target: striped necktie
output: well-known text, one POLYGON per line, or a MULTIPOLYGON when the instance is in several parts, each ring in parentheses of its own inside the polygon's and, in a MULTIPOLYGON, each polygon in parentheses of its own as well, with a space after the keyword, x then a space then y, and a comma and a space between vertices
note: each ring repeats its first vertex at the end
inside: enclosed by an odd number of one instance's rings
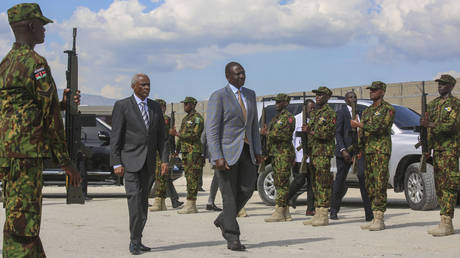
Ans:
POLYGON ((149 127, 149 119, 148 115, 146 111, 145 105, 146 103, 144 102, 140 102, 141 108, 142 117, 144 121, 145 125, 148 130, 149 127))

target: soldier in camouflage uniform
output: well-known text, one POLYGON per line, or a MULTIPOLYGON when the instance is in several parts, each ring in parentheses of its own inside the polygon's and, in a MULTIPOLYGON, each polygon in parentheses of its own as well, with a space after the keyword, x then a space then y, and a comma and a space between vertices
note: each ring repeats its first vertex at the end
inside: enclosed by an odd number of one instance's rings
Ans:
POLYGON ((287 202, 289 183, 290 176, 295 157, 295 153, 292 141, 292 137, 295 126, 295 118, 287 109, 290 99, 288 95, 280 93, 275 97, 276 105, 276 110, 280 113, 271 120, 268 132, 266 127, 262 128, 261 135, 267 135, 268 156, 270 156, 273 169, 274 184, 276 189, 276 204, 275 209, 271 217, 265 219, 265 222, 272 222, 291 221, 292 219, 289 212, 289 208, 287 202))
POLYGON ((328 216, 328 208, 330 205, 330 198, 332 190, 333 177, 330 170, 331 163, 331 159, 334 155, 335 145, 336 117, 336 113, 327 103, 333 92, 328 88, 323 86, 313 91, 316 95, 316 108, 312 111, 310 120, 307 125, 301 129, 308 134, 308 145, 311 152, 311 162, 313 185, 312 185, 315 198, 315 214, 312 219, 304 222, 305 225, 320 226, 327 226, 329 221, 328 216))
POLYGON ((428 157, 433 149, 433 159, 435 183, 438 201, 441 209, 441 223, 436 227, 429 230, 428 233, 434 236, 446 236, 454 233, 452 221, 457 197, 457 191, 460 185, 460 175, 458 159, 459 159, 460 138, 459 134, 460 130, 460 100, 452 95, 452 91, 457 81, 450 75, 445 74, 435 81, 438 82, 438 89, 440 96, 429 103, 427 108, 427 112, 421 120, 421 125, 428 128, 428 138, 430 153, 424 154, 428 157))
POLYGON ((391 130, 393 123, 395 111, 394 107, 383 99, 386 89, 386 84, 380 81, 375 81, 366 89, 370 89, 370 97, 374 103, 363 111, 361 122, 355 119, 351 121, 351 126, 355 128, 359 127, 360 141, 359 140, 360 151, 364 152, 365 166, 365 181, 366 189, 368 193, 374 218, 370 223, 361 226, 362 229, 373 231, 383 230, 385 228, 384 221, 384 213, 386 209, 387 193, 387 187, 389 176, 388 166, 391 153, 391 130))
MULTIPOLYGON (((154 189, 152 189, 154 197, 154 202, 149 210, 153 212, 156 211, 163 211, 167 210, 165 200, 167 196, 167 192, 169 192, 169 197, 170 197, 173 208, 176 208, 184 204, 178 200, 177 192, 176 192, 173 184, 170 180, 169 174, 167 173, 161 176, 161 159, 159 153, 157 153, 156 163, 155 178, 155 185, 154 189)), ((161 107, 163 114, 165 122, 165 130, 168 137, 167 141, 169 145, 169 137, 174 137, 170 135, 171 123, 171 118, 165 114, 166 108, 166 102, 162 99, 156 99, 155 101, 159 103, 161 107)))
POLYGON ((43 248, 39 235, 41 218, 43 177, 42 177, 43 159, 53 157, 69 176, 71 185, 78 186, 80 181, 79 172, 71 165, 65 140, 63 124, 55 84, 46 59, 34 52, 34 45, 44 43, 44 25, 53 21, 42 15, 40 8, 37 4, 18 4, 8 10, 8 19, 15 36, 16 41, 10 51, 0 64, 0 176, 3 180, 4 192, 5 221, 3 239, 3 257, 46 257, 43 248))
POLYGON ((196 202, 200 172, 203 168, 204 163, 204 159, 202 156, 202 150, 201 137, 204 127, 204 120, 202 116, 194 110, 197 103, 196 99, 192 97, 187 97, 180 103, 184 103, 184 110, 187 114, 182 121, 179 133, 175 132, 175 135, 178 136, 179 140, 177 144, 178 151, 182 153, 185 175, 187 183, 187 200, 185 206, 177 213, 182 214, 197 213, 196 202))

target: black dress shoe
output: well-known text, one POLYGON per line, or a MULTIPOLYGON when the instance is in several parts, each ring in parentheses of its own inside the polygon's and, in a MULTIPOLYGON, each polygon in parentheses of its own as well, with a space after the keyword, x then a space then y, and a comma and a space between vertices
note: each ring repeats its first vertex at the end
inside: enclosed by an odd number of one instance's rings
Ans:
POLYGON ((183 205, 185 203, 177 200, 176 201, 172 201, 172 206, 173 208, 177 208, 183 205))
POLYGON ((214 223, 214 225, 220 229, 223 237, 225 239, 227 239, 225 235, 224 228, 222 224, 217 220, 215 220, 214 223))
POLYGON ((151 248, 146 246, 141 243, 139 245, 139 249, 142 251, 148 252, 146 251, 151 251, 151 248))
POLYGON ((227 248, 233 251, 243 251, 247 248, 244 245, 243 246, 239 240, 234 240, 232 241, 228 241, 227 244, 227 248))
POLYGON ((206 192, 205 191, 201 186, 198 190, 198 191, 202 192, 206 192))
POLYGON ((373 214, 368 214, 370 215, 366 214, 365 219, 365 221, 372 221, 374 218, 373 214))
POLYGON ((85 198, 85 201, 89 201, 93 199, 92 198, 88 196, 83 197, 85 198))
POLYGON ((213 211, 222 211, 222 209, 218 207, 213 203, 214 204, 207 204, 206 206, 206 210, 213 211))
POLYGON ((333 212, 331 212, 330 215, 330 219, 333 220, 338 220, 338 218, 337 213, 333 212))
POLYGON ((133 255, 140 255, 141 253, 141 252, 139 244, 131 242, 129 248, 129 252, 133 255))

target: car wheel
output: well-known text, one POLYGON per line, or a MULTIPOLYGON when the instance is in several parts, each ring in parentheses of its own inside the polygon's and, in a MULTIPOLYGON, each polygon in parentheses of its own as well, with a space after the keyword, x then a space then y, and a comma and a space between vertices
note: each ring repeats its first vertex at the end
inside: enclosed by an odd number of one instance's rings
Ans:
POLYGON ((437 207, 437 201, 434 178, 433 169, 432 165, 427 164, 427 169, 426 173, 419 173, 419 163, 413 163, 408 166, 406 170, 404 184, 406 201, 407 201, 410 208, 414 210, 429 210, 433 209, 437 207))
POLYGON ((265 171, 259 174, 257 182, 257 187, 259 195, 263 202, 268 205, 273 206, 275 205, 275 201, 276 191, 274 183, 273 173, 271 165, 268 165, 265 169, 265 171))

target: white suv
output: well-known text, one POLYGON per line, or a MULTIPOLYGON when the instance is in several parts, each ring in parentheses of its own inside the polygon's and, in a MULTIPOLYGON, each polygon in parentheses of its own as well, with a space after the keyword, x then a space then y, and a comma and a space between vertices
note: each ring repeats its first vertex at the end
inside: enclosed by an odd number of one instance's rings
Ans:
MULTIPOLYGON (((394 189, 395 192, 405 192, 405 196, 409 206, 415 210, 427 210, 437 207, 437 201, 433 173, 432 161, 428 159, 427 169, 426 173, 419 173, 419 165, 421 154, 421 150, 414 147, 418 140, 419 135, 418 130, 420 117, 418 113, 406 107, 398 105, 392 105, 396 109, 394 122, 392 128, 392 151, 389 166, 389 187, 394 189)), ((260 197, 267 205, 274 205, 276 191, 274 185, 272 173, 272 168, 270 164, 266 164, 265 171, 259 174, 257 186, 260 197)), ((302 97, 291 97, 291 101, 287 109, 295 115, 302 112, 302 105, 303 101, 302 97)), ((267 123, 274 117, 276 113, 274 101, 265 101, 267 123)), ((342 108, 345 104, 344 98, 340 97, 331 97, 328 104, 336 111, 342 108)), ((347 185, 357 187, 358 185, 358 179, 356 175, 350 172, 347 177, 346 181, 347 185)), ((371 100, 358 100, 357 105, 358 112, 373 104, 371 100)), ((336 174, 337 171, 335 157, 331 161, 331 171, 336 174)), ((262 102, 258 103, 259 117, 262 112, 262 102)), ((311 96, 307 98, 315 98, 311 96)))

